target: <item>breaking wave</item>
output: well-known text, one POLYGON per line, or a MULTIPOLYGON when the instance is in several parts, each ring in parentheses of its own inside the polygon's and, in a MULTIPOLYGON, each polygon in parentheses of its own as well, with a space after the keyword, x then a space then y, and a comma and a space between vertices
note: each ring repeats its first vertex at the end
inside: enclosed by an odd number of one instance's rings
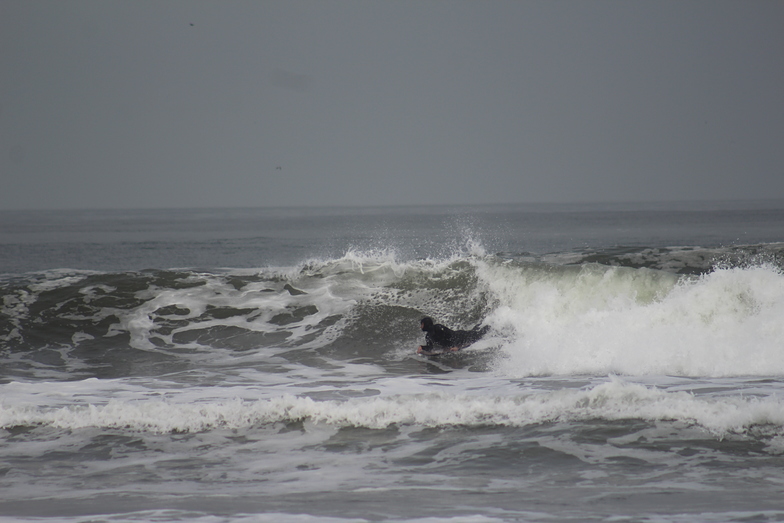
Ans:
MULTIPOLYGON (((716 254, 714 267, 699 274, 620 264, 630 255, 605 254, 605 264, 582 260, 531 260, 524 256, 488 255, 475 245, 469 252, 438 260, 398 261, 393 252, 347 252, 341 259, 312 260, 294 267, 204 272, 191 270, 109 273, 60 270, 20 276, 4 280, 0 336, 9 376, 78 379, 162 374, 195 367, 202 368, 252 356, 267 363, 328 365, 327 361, 370 362, 389 368, 412 354, 422 337, 416 325, 423 314, 454 328, 467 328, 481 322, 491 326, 491 335, 464 352, 468 355, 490 350, 486 370, 513 377, 563 375, 784 376, 784 321, 784 275, 774 256, 728 264, 728 252, 716 254)), ((660 255, 659 266, 671 264, 672 252, 660 255)))

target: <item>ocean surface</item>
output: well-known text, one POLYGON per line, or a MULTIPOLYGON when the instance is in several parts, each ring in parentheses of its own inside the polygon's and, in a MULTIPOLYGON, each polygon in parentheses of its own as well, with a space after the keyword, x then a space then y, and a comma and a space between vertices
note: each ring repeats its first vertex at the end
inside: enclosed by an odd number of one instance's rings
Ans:
POLYGON ((784 521, 784 201, 662 204, 367 208, 0 212, 0 519, 17 521, 374 522, 673 522, 784 521), (488 336, 456 354, 427 358, 414 353, 424 338, 417 325, 424 314, 455 329, 489 324, 488 336))

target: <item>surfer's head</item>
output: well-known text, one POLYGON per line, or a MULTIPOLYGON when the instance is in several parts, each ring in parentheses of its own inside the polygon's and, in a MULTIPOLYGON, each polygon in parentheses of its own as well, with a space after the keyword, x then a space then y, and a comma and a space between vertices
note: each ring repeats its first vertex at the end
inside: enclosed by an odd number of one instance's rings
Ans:
POLYGON ((428 317, 423 317, 420 323, 421 329, 423 331, 429 332, 432 328, 433 326, 433 322, 432 318, 428 317))

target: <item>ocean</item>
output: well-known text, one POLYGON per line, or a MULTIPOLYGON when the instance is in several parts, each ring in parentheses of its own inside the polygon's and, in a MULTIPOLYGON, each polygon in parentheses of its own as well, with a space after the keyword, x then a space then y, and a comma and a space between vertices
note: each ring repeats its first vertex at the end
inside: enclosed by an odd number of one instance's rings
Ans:
POLYGON ((675 522, 784 521, 784 201, 649 204, 533 205, 422 207, 0 212, 0 519, 8 521, 393 522, 675 522), (424 315, 457 330, 485 324, 491 329, 482 340, 454 354, 428 358, 415 353, 424 340, 418 321, 424 315))

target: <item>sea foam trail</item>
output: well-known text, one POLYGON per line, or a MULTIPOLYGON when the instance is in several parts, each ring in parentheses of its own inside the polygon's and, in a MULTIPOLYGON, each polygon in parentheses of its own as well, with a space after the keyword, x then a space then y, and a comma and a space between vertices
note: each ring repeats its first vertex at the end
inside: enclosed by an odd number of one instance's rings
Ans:
POLYGON ((321 401, 287 395, 261 400, 250 401, 241 399, 187 403, 148 399, 132 401, 114 399, 102 404, 70 405, 57 408, 44 408, 27 404, 9 404, 5 401, 0 408, 0 427, 39 426, 73 429, 92 427, 150 432, 196 432, 220 428, 239 429, 261 424, 307 421, 337 426, 350 426, 380 429, 395 425, 409 425, 429 427, 474 426, 522 426, 560 421, 613 420, 635 419, 648 421, 671 420, 699 426, 714 434, 742 433, 757 427, 769 435, 784 435, 784 401, 774 397, 718 397, 698 396, 682 391, 671 392, 614 379, 591 388, 578 390, 573 389, 508 396, 498 396, 434 393, 321 401))
POLYGON ((784 376, 784 278, 780 270, 771 266, 719 269, 700 277, 681 277, 661 271, 589 265, 575 267, 539 268, 479 263, 478 274, 498 303, 487 320, 507 336, 504 351, 508 357, 498 362, 498 369, 509 376, 599 374, 707 376, 784 376))

